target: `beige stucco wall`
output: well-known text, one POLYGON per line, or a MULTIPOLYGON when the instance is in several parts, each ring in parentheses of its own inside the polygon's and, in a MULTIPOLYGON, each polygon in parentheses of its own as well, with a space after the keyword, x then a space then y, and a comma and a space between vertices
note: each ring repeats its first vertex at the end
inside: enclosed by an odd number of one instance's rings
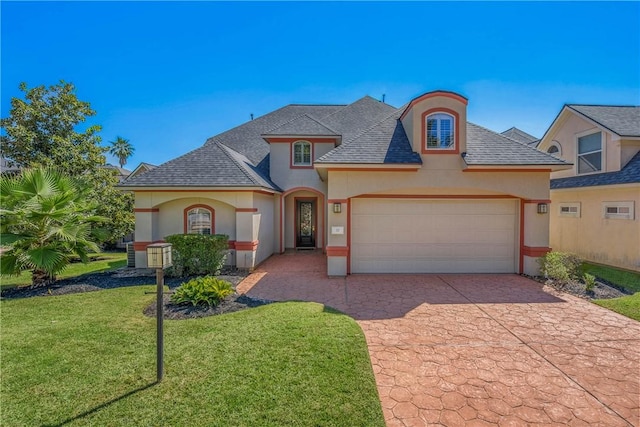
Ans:
POLYGON ((561 190, 555 190, 551 191, 550 228, 550 244, 553 250, 576 253, 582 258, 599 263, 640 271, 640 220, 638 219, 640 206, 640 184, 614 187, 608 186, 561 190), (633 201, 635 205, 635 216, 633 220, 621 219, 609 219, 603 218, 603 203, 613 201, 633 201), (580 202, 581 217, 577 218, 571 217, 560 217, 559 212, 559 206, 561 202, 571 203, 580 202))
MULTIPOLYGON (((269 257, 273 252, 275 246, 276 226, 274 211, 277 196, 248 191, 168 191, 148 192, 135 192, 136 222, 135 241, 141 243, 162 240, 168 235, 184 233, 184 209, 193 205, 206 205, 215 211, 215 234, 227 234, 230 240, 241 242, 259 242, 256 252, 230 250, 227 264, 235 264, 242 260, 242 267, 251 267, 269 257)), ((143 268, 146 264, 146 257, 143 251, 136 251, 136 265, 143 268)))
POLYGON ((236 240, 235 213, 235 208, 229 204, 223 203, 213 199, 200 197, 201 198, 181 198, 164 203, 159 206, 158 225, 155 230, 153 241, 163 239, 168 235, 185 233, 184 226, 184 211, 187 207, 198 204, 208 206, 214 210, 214 226, 215 234, 223 234, 228 235, 230 240, 236 240))
MULTIPOLYGON (((291 169, 291 150, 292 144, 288 143, 270 143, 270 173, 272 181, 280 187, 285 190, 298 187, 308 187, 316 189, 322 192, 326 192, 326 184, 321 181, 314 168, 291 169)), ((327 153, 336 146, 332 143, 313 143, 313 157, 314 161, 320 157, 327 153)))
POLYGON ((254 207, 258 209, 257 213, 253 213, 253 233, 254 239, 259 241, 258 247, 256 253, 256 263, 260 263, 273 254, 274 242, 276 234, 274 228, 274 197, 260 194, 254 196, 254 207))
POLYGON ((602 172, 608 172, 619 171, 621 168, 621 140, 612 140, 612 135, 596 126, 583 118, 571 113, 563 113, 563 117, 557 122, 551 132, 545 136, 538 149, 546 152, 555 140, 561 147, 561 152, 559 157, 573 163, 573 167, 569 169, 558 171, 552 173, 552 179, 574 176, 577 174, 577 138, 591 133, 602 131, 602 141, 604 149, 602 162, 603 168, 602 172))
POLYGON ((404 128, 415 152, 422 153, 422 134, 423 130, 422 121, 422 114, 428 110, 437 109, 447 109, 455 111, 459 115, 458 122, 456 141, 459 146, 459 152, 466 152, 466 125, 467 123, 466 104, 457 99, 444 95, 436 95, 417 102, 411 108, 403 117, 402 122, 404 128))
MULTIPOLYGON (((424 166, 416 172, 337 171, 329 171, 329 190, 328 199, 340 199, 345 200, 362 195, 415 195, 423 197, 430 196, 472 196, 476 195, 513 197, 517 199, 534 200, 549 200, 549 172, 463 172, 459 156, 437 155, 423 155, 424 166)), ((544 248, 549 246, 549 215, 536 214, 537 203, 526 203, 524 215, 524 245, 530 247, 544 248)), ((327 218, 328 247, 344 247, 349 245, 347 236, 348 216, 345 208, 339 215, 329 211, 327 218), (335 235, 330 232, 332 225, 345 227, 345 235, 335 235)), ((538 265, 535 257, 524 257, 524 273, 537 275, 538 265)), ((345 274, 337 270, 345 265, 339 256, 329 264, 330 274, 338 275, 345 274)), ((514 249, 516 257, 519 257, 519 245, 515 244, 514 249)))

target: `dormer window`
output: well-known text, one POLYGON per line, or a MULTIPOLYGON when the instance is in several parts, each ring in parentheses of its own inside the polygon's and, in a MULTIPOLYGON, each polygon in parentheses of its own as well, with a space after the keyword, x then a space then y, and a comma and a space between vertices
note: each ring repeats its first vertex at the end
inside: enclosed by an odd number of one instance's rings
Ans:
POLYGON ((310 142, 306 141, 298 141, 293 144, 292 155, 292 162, 293 166, 312 166, 312 146, 310 142))
POLYGON ((455 150, 455 117, 449 114, 441 112, 436 112, 436 113, 425 116, 425 140, 426 150, 455 150))

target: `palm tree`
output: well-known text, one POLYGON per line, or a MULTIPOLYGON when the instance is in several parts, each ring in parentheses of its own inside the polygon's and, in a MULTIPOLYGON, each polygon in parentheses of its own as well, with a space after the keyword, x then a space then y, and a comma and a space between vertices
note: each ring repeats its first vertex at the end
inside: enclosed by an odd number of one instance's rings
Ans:
POLYGON ((13 177, 0 176, 0 244, 6 249, 0 256, 0 274, 19 274, 23 271, 32 271, 32 284, 36 286, 49 284, 55 281, 56 274, 62 271, 70 262, 72 257, 78 257, 84 262, 88 262, 88 254, 99 250, 94 240, 96 229, 91 226, 106 219, 92 215, 94 207, 87 200, 88 187, 54 169, 40 169, 24 169, 21 174, 13 177))
POLYGON ((132 155, 135 150, 134 148, 127 139, 117 136, 115 140, 111 142, 111 147, 109 151, 111 154, 119 159, 119 163, 121 168, 126 164, 128 158, 132 155))

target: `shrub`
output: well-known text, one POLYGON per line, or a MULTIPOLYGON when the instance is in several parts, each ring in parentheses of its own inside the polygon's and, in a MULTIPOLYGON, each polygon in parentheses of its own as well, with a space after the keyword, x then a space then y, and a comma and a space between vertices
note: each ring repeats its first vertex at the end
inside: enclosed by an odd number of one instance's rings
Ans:
POLYGON ((550 252, 540 259, 541 273, 548 278, 562 282, 567 282, 578 279, 580 268, 582 262, 580 258, 573 254, 561 252, 550 252))
POLYGON ((594 288, 596 283, 596 279, 595 276, 588 273, 584 273, 583 278, 583 280, 585 284, 585 290, 588 292, 592 292, 594 288))
POLYGON ((228 235, 223 235, 176 234, 168 236, 164 239, 173 245, 172 249, 173 267, 167 271, 167 275, 181 277, 200 275, 219 274, 220 270, 224 264, 228 251, 228 235))
POLYGON ((171 298, 174 303, 179 304, 183 304, 190 303, 195 306, 200 304, 210 306, 216 306, 227 296, 233 294, 234 290, 229 282, 210 276, 196 278, 182 284, 175 291, 171 298))

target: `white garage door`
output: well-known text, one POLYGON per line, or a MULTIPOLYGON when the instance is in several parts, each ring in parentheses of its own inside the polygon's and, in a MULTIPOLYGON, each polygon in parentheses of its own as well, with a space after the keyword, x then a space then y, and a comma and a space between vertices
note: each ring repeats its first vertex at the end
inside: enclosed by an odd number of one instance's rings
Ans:
POLYGON ((352 204, 351 273, 516 273, 516 200, 478 200, 354 199, 352 204))

